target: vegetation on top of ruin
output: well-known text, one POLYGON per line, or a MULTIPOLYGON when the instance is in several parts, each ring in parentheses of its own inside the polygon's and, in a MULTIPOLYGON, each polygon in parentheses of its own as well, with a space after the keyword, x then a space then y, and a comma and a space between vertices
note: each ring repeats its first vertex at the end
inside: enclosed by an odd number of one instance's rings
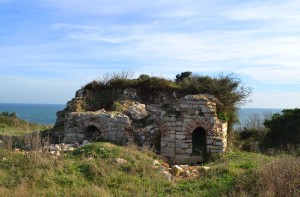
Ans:
POLYGON ((252 90, 251 88, 245 86, 240 79, 233 74, 226 75, 221 74, 217 77, 204 76, 191 73, 193 72, 183 72, 177 75, 174 80, 167 79, 163 77, 151 76, 144 74, 140 75, 137 79, 133 79, 133 73, 125 71, 118 73, 108 74, 102 77, 101 79, 92 81, 84 86, 83 101, 82 108, 87 111, 95 111, 103 108, 107 110, 113 110, 119 101, 123 100, 123 94, 124 90, 130 88, 136 90, 138 101, 146 104, 153 103, 168 103, 170 100, 164 102, 162 98, 163 97, 174 100, 174 93, 178 99, 179 98, 186 95, 197 94, 209 94, 213 95, 218 99, 217 108, 217 114, 219 118, 229 123, 229 133, 231 132, 233 124, 238 121, 237 112, 237 108, 241 106, 247 102, 252 90))

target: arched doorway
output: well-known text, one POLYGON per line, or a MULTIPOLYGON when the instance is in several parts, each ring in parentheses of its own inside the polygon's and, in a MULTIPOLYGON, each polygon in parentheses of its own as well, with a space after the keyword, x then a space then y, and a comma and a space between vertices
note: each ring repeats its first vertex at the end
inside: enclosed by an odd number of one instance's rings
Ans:
POLYGON ((101 132, 96 126, 92 125, 92 126, 87 127, 85 133, 85 139, 90 141, 94 141, 95 140, 99 137, 101 136, 101 132))
POLYGON ((192 155, 199 156, 203 156, 204 161, 205 160, 207 156, 207 151, 206 136, 206 132, 204 128, 203 127, 199 127, 195 129, 192 134, 192 155))

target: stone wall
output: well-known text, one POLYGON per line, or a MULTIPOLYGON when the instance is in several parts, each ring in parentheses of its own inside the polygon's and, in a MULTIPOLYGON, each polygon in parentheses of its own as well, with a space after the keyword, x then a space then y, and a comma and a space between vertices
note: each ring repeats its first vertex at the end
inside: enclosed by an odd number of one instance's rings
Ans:
POLYGON ((81 142, 89 137, 94 139, 87 139, 93 141, 94 140, 101 139, 108 140, 124 144, 128 142, 131 126, 130 124, 131 122, 128 116, 120 113, 109 113, 103 110, 93 112, 71 112, 68 116, 65 123, 65 127, 64 142, 67 143, 81 142), (87 130, 90 128, 96 128, 96 130, 92 131, 87 130), (91 131, 93 133, 87 133, 91 131))

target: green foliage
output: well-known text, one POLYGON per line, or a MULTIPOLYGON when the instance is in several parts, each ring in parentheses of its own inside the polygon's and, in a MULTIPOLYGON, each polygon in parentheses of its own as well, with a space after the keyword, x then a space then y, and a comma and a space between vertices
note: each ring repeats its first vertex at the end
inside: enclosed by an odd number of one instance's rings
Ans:
POLYGON ((111 76, 105 78, 105 80, 93 81, 84 87, 84 96, 88 102, 94 103, 99 102, 100 104, 96 108, 100 106, 108 107, 122 94, 124 89, 129 88, 135 89, 143 102, 148 103, 157 101, 162 94, 172 95, 173 92, 177 92, 179 96, 190 94, 201 94, 207 93, 215 96, 219 99, 220 103, 218 106, 219 111, 225 112, 229 115, 229 119, 233 120, 235 116, 231 114, 235 112, 237 106, 241 105, 247 101, 247 97, 251 94, 251 89, 243 85, 240 79, 236 77, 232 74, 225 76, 221 73, 219 77, 215 78, 207 76, 202 76, 193 74, 190 72, 184 72, 179 75, 177 75, 175 81, 170 80, 160 77, 151 77, 148 75, 142 74, 136 79, 130 79, 125 73, 119 75, 115 73, 111 76), (98 98, 91 99, 96 96, 98 98), (103 101, 100 99, 107 99, 103 101), (103 95, 98 97, 97 95, 103 95))
POLYGON ((151 78, 145 77, 139 77, 136 81, 134 88, 138 90, 138 95, 144 103, 151 103, 151 102, 155 103, 159 103, 162 101, 161 98, 162 94, 172 95, 172 93, 178 89, 178 86, 172 81, 164 78, 158 77, 149 77, 151 78))
POLYGON ((221 111, 217 112, 217 115, 219 119, 225 122, 229 121, 230 119, 229 115, 225 112, 219 112, 221 111))
POLYGON ((283 110, 281 114, 278 113, 273 115, 271 119, 265 121, 265 126, 270 129, 266 135, 265 141, 265 145, 269 147, 287 147, 289 144, 292 145, 300 144, 300 109, 295 108, 297 109, 287 109, 283 110))
POLYGON ((0 112, 0 116, 4 116, 13 118, 17 118, 17 116, 15 112, 11 112, 11 113, 5 111, 1 113, 0 112))

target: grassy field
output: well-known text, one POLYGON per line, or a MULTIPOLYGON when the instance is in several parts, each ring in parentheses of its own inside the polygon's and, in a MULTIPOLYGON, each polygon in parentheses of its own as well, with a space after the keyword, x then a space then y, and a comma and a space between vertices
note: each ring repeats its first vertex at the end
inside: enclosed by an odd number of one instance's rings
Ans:
POLYGON ((273 157, 255 153, 234 151, 218 157, 215 161, 207 164, 211 168, 208 172, 201 171, 201 176, 195 179, 186 179, 177 177, 170 181, 166 180, 153 166, 153 159, 159 159, 158 156, 147 150, 141 151, 133 146, 122 147, 108 143, 98 142, 83 147, 72 152, 66 153, 55 159, 46 152, 40 152, 32 151, 28 152, 14 151, 4 149, 0 149, 0 196, 277 196, 271 192, 277 192, 277 188, 281 189, 290 190, 285 196, 291 196, 299 194, 300 166, 299 158, 284 156, 273 157), (121 165, 116 162, 116 158, 121 158, 126 159, 128 163, 121 165), (281 182, 275 182, 279 174, 281 178, 281 182), (289 188, 286 188, 286 184, 289 184, 289 188))

